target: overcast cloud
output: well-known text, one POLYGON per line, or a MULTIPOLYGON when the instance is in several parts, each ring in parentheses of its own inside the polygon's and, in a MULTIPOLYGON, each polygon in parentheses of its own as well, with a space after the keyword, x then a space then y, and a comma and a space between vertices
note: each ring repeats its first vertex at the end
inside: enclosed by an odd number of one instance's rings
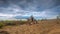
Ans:
POLYGON ((2 18, 8 18, 9 19, 13 18, 17 19, 18 17, 18 19, 22 18, 26 18, 27 16, 27 18, 32 15, 36 18, 55 18, 60 12, 60 0, 0 0, 0 18, 4 17, 2 18))

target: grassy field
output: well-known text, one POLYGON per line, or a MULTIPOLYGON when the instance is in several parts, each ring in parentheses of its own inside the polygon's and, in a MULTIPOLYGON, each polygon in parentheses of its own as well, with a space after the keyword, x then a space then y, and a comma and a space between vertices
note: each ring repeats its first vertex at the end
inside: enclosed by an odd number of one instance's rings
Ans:
MULTIPOLYGON (((9 26, 3 26, 0 30, 0 34, 2 30, 2 33, 4 31, 9 32, 5 34, 60 34, 60 20, 55 19, 57 20, 55 20, 41 20, 43 21, 39 20, 38 23, 39 24, 35 24, 29 25, 25 24, 26 22, 21 25, 12 26, 8 25, 9 26)), ((20 21, 16 21, 17 23, 20 21)), ((14 21, 14 22, 15 22, 15 21, 14 21)))

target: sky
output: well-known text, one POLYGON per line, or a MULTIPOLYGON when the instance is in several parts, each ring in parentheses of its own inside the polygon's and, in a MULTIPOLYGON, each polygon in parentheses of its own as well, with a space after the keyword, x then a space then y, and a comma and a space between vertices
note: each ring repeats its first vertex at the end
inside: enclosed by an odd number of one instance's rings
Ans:
POLYGON ((60 14, 60 0, 0 0, 0 19, 24 19, 30 17, 32 15, 34 18, 39 19, 43 18, 50 19, 56 18, 57 15, 60 14))

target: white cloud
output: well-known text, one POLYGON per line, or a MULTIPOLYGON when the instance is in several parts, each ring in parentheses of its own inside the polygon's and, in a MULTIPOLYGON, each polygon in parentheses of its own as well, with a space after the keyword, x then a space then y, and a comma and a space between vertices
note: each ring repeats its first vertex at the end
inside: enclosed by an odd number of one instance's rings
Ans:
POLYGON ((16 15, 8 14, 4 14, 0 13, 0 19, 11 19, 16 15))
POLYGON ((4 14, 0 13, 0 16, 12 17, 14 15, 8 14, 4 14))

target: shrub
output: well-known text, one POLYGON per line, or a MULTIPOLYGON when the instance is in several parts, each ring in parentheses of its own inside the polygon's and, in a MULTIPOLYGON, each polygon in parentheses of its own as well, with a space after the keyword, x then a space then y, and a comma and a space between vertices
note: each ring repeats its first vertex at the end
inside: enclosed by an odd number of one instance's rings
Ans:
POLYGON ((5 25, 3 23, 0 23, 0 28, 1 28, 5 25))
POLYGON ((6 26, 10 25, 8 26, 13 26, 17 24, 13 23, 9 23, 11 22, 7 23, 6 22, 6 26))
POLYGON ((21 26, 22 24, 26 24, 28 22, 26 21, 20 21, 21 26))

